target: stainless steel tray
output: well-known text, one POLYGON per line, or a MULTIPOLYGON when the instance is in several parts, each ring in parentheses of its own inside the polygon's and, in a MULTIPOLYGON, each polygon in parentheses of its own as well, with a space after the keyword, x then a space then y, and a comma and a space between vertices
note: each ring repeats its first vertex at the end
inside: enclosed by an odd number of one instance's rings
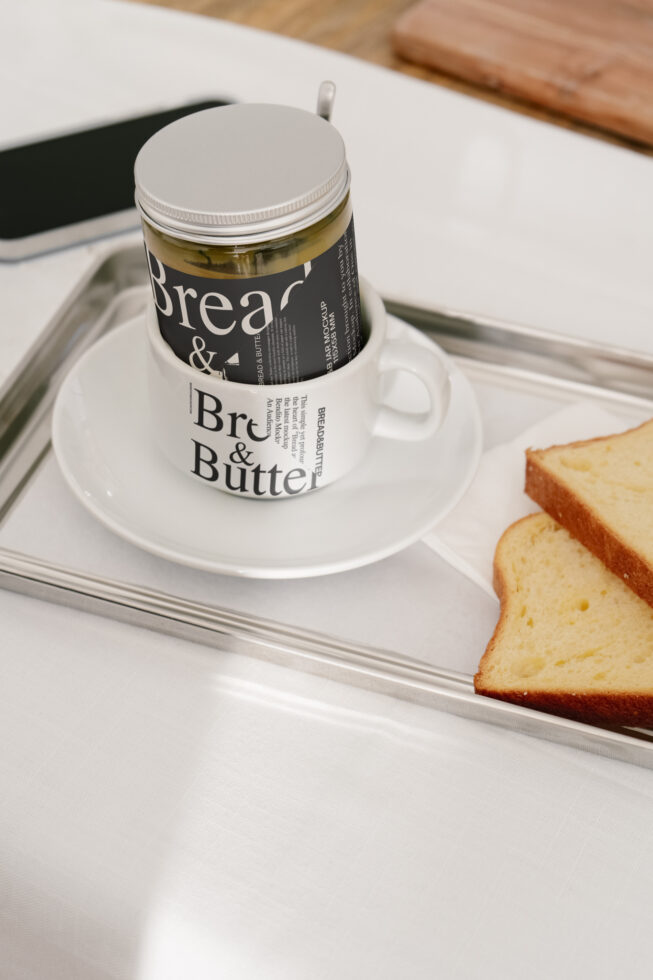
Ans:
MULTIPOLYGON (((586 725, 475 695, 471 675, 432 666, 398 652, 365 646, 320 633, 80 571, 0 547, 0 586, 14 591, 249 656, 256 657, 527 734, 653 768, 653 733, 632 729, 610 729, 586 725)), ((88 273, 0 392, 0 524, 19 504, 21 494, 29 485, 49 451, 51 410, 58 386, 79 355, 102 334, 141 309, 145 301, 146 267, 141 247, 119 248, 88 273)), ((457 358, 469 374, 499 385, 528 387, 543 386, 570 399, 585 395, 620 407, 653 413, 653 358, 614 348, 607 348, 538 331, 448 311, 423 311, 387 299, 388 310, 419 327, 457 358)))

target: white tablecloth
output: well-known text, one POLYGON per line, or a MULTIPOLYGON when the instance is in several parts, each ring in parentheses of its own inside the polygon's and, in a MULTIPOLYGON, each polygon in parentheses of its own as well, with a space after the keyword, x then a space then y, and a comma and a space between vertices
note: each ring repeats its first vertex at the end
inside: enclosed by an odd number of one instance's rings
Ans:
MULTIPOLYGON (((653 773, 310 677, 0 592, 0 745, 0 975, 14 980, 231 978, 578 978, 649 977, 653 948, 648 903, 653 884, 653 773)), ((385 294, 477 310, 561 331, 651 351, 652 160, 552 128, 335 54, 213 21, 127 4, 58 1, 4 5, 0 11, 1 137, 10 142, 209 94, 312 106, 320 79, 331 77, 339 85, 335 116, 349 151, 361 269, 385 294)), ((0 269, 0 379, 6 377, 104 242, 0 269)))

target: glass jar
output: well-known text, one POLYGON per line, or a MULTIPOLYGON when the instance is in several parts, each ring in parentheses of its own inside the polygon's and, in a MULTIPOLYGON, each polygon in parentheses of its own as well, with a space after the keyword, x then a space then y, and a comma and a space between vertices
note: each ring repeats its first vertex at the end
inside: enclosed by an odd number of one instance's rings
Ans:
POLYGON ((154 300, 161 334, 177 356, 204 373, 218 374, 230 380, 259 384, 301 381, 336 369, 354 358, 363 344, 353 219, 349 192, 350 178, 343 140, 332 125, 318 115, 284 106, 243 104, 209 109, 180 119, 153 136, 140 151, 135 166, 136 198, 141 214, 154 300))

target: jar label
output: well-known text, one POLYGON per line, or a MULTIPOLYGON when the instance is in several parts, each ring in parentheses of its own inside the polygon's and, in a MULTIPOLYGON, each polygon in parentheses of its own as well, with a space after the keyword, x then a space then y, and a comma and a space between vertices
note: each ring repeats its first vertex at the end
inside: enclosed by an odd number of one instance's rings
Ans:
POLYGON ((346 231, 333 246, 309 262, 282 272, 248 278, 213 278, 185 273, 164 264, 150 250, 146 249, 159 326, 162 336, 177 356, 202 372, 245 383, 274 384, 299 381, 331 372, 354 358, 362 346, 361 318, 353 218, 346 231))

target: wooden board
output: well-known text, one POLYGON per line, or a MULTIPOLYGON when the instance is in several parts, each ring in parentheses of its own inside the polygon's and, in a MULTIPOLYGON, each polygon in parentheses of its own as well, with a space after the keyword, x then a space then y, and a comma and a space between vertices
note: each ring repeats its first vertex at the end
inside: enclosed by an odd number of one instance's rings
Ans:
POLYGON ((422 0, 399 17, 392 34, 395 49, 402 57, 535 104, 648 145, 653 145, 653 0, 459 0, 422 0))

